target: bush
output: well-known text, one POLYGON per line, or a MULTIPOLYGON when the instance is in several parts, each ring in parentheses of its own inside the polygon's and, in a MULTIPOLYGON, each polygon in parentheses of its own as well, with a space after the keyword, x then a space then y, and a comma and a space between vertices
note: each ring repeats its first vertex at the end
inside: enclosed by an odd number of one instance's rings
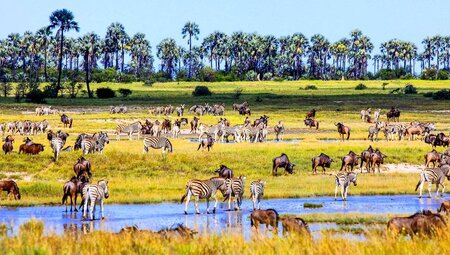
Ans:
POLYGON ((103 88, 99 88, 96 90, 96 94, 98 98, 104 99, 109 98, 114 98, 115 96, 115 92, 111 89, 108 87, 104 88, 103 86, 103 88))
POLYGON ((132 94, 132 91, 129 89, 123 88, 121 88, 117 91, 123 96, 121 97, 126 97, 132 94))
POLYGON ((440 80, 448 80, 449 78, 449 72, 446 70, 439 70, 438 74, 437 75, 437 79, 440 80))
POLYGON ((398 69, 382 69, 373 77, 383 80, 389 80, 398 79, 406 75, 406 73, 404 69, 400 68, 398 69))
POLYGON ((26 95, 26 99, 28 102, 37 103, 44 103, 46 102, 45 97, 46 99, 46 94, 42 91, 40 89, 36 89, 31 91, 26 95))
POLYGON ((193 92, 192 93, 193 96, 211 96, 212 93, 207 86, 205 86, 199 85, 201 86, 196 86, 193 92))
POLYGON ((144 85, 146 86, 150 86, 151 87, 156 81, 153 79, 148 79, 144 81, 144 85))
POLYGON ((437 71, 437 70, 433 68, 428 68, 430 69, 425 69, 423 70, 421 75, 421 79, 426 80, 448 80, 449 78, 449 72, 445 70, 441 70, 437 71))
POLYGON ((97 83, 106 82, 115 82, 117 79, 118 74, 114 68, 108 68, 106 69, 97 69, 93 70, 91 75, 91 79, 97 83))
POLYGON ((252 70, 248 71, 245 75, 245 80, 250 81, 256 81, 257 79, 257 73, 255 71, 252 70))
POLYGON ((308 90, 317 90, 317 87, 314 85, 308 85, 303 89, 308 90))
POLYGON ((407 84, 404 88, 403 90, 404 94, 417 94, 417 89, 411 84, 407 84))
POLYGON ((444 90, 440 90, 434 93, 433 92, 432 98, 435 100, 450 100, 450 90, 448 89, 442 89, 444 90))
POLYGON ((367 86, 361 83, 359 84, 355 87, 355 90, 363 90, 367 89, 367 86))
POLYGON ((209 82, 215 82, 217 77, 216 76, 216 71, 209 67, 203 67, 199 72, 199 77, 200 81, 209 82))
POLYGON ((263 80, 272 80, 273 76, 272 73, 268 72, 269 73, 264 73, 263 78, 263 80))

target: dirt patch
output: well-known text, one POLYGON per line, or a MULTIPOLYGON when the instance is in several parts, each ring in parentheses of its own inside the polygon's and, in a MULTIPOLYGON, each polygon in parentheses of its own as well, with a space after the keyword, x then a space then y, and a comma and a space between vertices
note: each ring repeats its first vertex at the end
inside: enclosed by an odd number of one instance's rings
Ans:
POLYGON ((403 163, 399 164, 386 164, 381 168, 385 171, 389 173, 420 173, 420 171, 424 169, 424 167, 420 165, 414 165, 403 163))

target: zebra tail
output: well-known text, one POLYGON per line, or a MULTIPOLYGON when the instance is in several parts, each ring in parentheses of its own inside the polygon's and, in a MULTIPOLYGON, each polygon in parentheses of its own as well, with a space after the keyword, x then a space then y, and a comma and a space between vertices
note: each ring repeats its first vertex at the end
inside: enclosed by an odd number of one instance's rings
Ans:
POLYGON ((415 190, 416 192, 419 187, 421 183, 421 181, 420 179, 416 186, 415 190))
POLYGON ((180 204, 184 202, 185 199, 188 194, 189 190, 189 184, 187 184, 186 187, 186 191, 184 195, 182 197, 180 201, 180 204))

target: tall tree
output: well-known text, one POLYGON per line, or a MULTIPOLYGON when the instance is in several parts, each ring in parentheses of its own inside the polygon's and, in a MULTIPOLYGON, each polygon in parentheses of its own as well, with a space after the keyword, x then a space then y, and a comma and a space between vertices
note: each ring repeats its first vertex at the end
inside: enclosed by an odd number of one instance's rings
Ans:
MULTIPOLYGON (((116 70, 119 70, 119 49, 123 50, 122 51, 122 55, 123 57, 125 48, 123 47, 128 39, 128 35, 126 34, 124 26, 120 23, 116 22, 110 25, 107 29, 106 39, 111 45, 112 50, 115 55, 115 66, 116 70)), ((123 60, 121 70, 123 73, 123 60)))
MULTIPOLYGON (((190 53, 192 53, 192 38, 196 39, 194 40, 198 40, 198 34, 200 33, 199 26, 195 23, 190 21, 186 23, 182 29, 182 31, 183 39, 187 37, 188 37, 189 53, 188 57, 194 56, 190 53)), ((189 65, 190 61, 188 61, 188 77, 191 78, 192 72, 192 67, 189 65)))
POLYGON ((39 29, 36 33, 36 39, 38 43, 44 57, 44 75, 45 81, 48 81, 47 64, 47 60, 49 43, 51 34, 51 30, 47 27, 46 27, 39 29))
POLYGON ((57 10, 52 13, 50 17, 50 24, 48 27, 49 29, 53 29, 57 28, 57 35, 59 35, 59 47, 58 58, 59 56, 58 65, 58 76, 57 85, 54 91, 55 98, 58 94, 58 93, 61 88, 62 62, 63 55, 64 33, 69 31, 74 30, 79 31, 78 23, 74 20, 74 16, 70 10, 64 9, 60 9, 62 10, 57 10))
POLYGON ((180 57, 178 45, 177 47, 175 40, 171 38, 166 38, 157 45, 157 55, 161 60, 161 70, 165 72, 172 77, 179 58, 180 57))
POLYGON ((90 88, 90 82, 91 76, 90 74, 92 69, 95 64, 96 58, 96 56, 99 50, 99 45, 100 39, 98 35, 92 32, 87 34, 79 39, 79 44, 81 49, 83 53, 84 64, 85 76, 86 85, 88 92, 89 99, 93 97, 90 88))

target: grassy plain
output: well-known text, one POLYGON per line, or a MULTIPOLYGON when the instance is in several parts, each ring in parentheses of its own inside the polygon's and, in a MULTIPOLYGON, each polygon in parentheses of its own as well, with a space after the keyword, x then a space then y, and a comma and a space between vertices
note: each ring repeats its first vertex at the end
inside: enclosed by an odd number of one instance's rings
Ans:
MULTIPOLYGON (((334 194, 334 177, 327 175, 311 175, 311 158, 323 152, 329 155, 336 161, 328 172, 339 170, 341 157, 351 150, 359 153, 371 144, 379 148, 388 156, 386 163, 406 163, 423 166, 423 155, 432 148, 421 141, 367 142, 367 130, 370 125, 360 120, 359 110, 369 107, 383 109, 383 121, 387 110, 393 105, 401 109, 401 122, 424 121, 436 122, 437 129, 447 133, 450 126, 449 102, 432 100, 421 95, 407 95, 389 94, 391 90, 403 87, 409 82, 414 84, 420 93, 428 92, 450 87, 449 81, 365 81, 368 90, 354 90, 359 81, 297 81, 292 82, 227 82, 206 84, 214 94, 209 97, 192 97, 191 92, 198 83, 167 83, 144 87, 142 83, 122 84, 93 84, 94 89, 100 87, 109 87, 113 89, 128 88, 134 91, 130 97, 109 99, 65 98, 49 99, 47 103, 57 109, 79 113, 68 113, 74 120, 74 127, 70 129, 63 128, 58 116, 35 116, 25 112, 34 111, 36 105, 27 103, 16 103, 13 98, 0 98, 0 122, 29 119, 34 120, 48 119, 52 130, 63 130, 70 133, 67 145, 73 145, 78 133, 93 133, 101 130, 110 132, 110 142, 103 155, 87 155, 93 166, 94 180, 105 178, 110 181, 110 198, 108 203, 142 203, 168 201, 178 201, 184 191, 186 182, 194 178, 202 179, 211 177, 220 164, 224 164, 234 170, 236 175, 247 175, 247 186, 252 180, 263 179, 267 181, 265 198, 320 196, 334 194), (231 111, 231 103, 249 101, 252 111, 252 120, 265 113, 270 116, 269 123, 271 127, 281 119, 287 128, 285 139, 301 139, 295 143, 272 143, 274 136, 270 127, 269 143, 255 144, 216 144, 211 152, 197 151, 197 144, 184 139, 193 135, 173 140, 174 152, 162 161, 159 150, 142 155, 142 140, 129 140, 123 137, 121 141, 116 141, 113 131, 117 124, 147 119, 163 119, 165 116, 151 116, 146 109, 151 106, 184 103, 188 106, 201 103, 226 103, 226 116, 233 125, 242 123, 245 118, 231 111), (271 177, 272 158, 285 152, 296 165, 295 175, 271 177), (333 123, 340 121, 352 128, 351 140, 344 142, 331 141, 339 138, 333 123), (305 112, 313 108, 318 111, 317 118, 320 123, 319 131, 306 128, 303 124, 305 112), (130 114, 109 115, 109 105, 128 105, 130 114), (239 99, 234 98, 236 88, 243 88, 243 93, 239 99), (304 90, 305 85, 315 84, 318 90, 304 90), (386 89, 382 90, 383 82, 388 82, 386 89), (323 139, 332 140, 326 143, 323 139)), ((53 162, 50 147, 43 134, 32 137, 35 141, 47 144, 45 152, 36 156, 20 155, 16 153, 23 137, 16 135, 15 154, 0 156, 0 178, 10 177, 17 180, 22 192, 22 201, 5 200, 5 193, 1 197, 0 204, 14 206, 44 204, 60 204, 63 183, 73 175, 72 165, 82 152, 64 153, 58 162, 53 162)), ((418 173, 391 172, 380 174, 363 174, 358 177, 358 186, 350 189, 350 194, 412 194, 418 179, 418 173)), ((201 116, 201 122, 210 124, 217 123, 218 116, 201 116)), ((173 121, 177 116, 169 116, 173 121)), ((193 118, 189 112, 186 117, 193 118)))

